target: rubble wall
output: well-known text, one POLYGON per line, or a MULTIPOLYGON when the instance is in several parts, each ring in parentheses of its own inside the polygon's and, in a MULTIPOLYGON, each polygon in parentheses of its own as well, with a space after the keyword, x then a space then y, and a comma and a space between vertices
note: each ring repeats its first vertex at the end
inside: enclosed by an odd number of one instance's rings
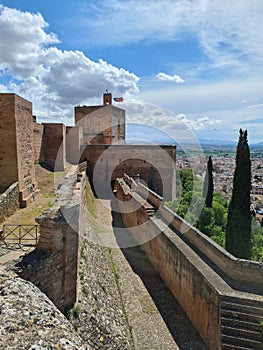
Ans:
POLYGON ((80 249, 86 226, 85 218, 86 202, 86 195, 85 191, 86 183, 86 179, 85 172, 79 173, 78 166, 73 166, 71 170, 67 175, 58 193, 56 202, 53 208, 43 212, 36 220, 40 227, 40 238, 36 250, 24 257, 18 266, 21 268, 20 275, 27 280, 29 280, 39 287, 54 303, 60 310, 64 311, 71 308, 77 300, 78 280, 80 249))
POLYGON ((7 189, 4 193, 0 194, 0 223, 1 223, 7 218, 13 214, 19 207, 19 187, 18 182, 16 182, 7 189))

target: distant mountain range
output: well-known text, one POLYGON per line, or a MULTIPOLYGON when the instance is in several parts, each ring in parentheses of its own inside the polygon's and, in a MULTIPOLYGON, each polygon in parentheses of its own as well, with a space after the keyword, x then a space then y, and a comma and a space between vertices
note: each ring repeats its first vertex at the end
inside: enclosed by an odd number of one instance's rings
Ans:
POLYGON ((201 145, 210 145, 227 146, 232 146, 230 147, 236 146, 237 142, 236 141, 222 140, 206 139, 201 138, 201 139, 197 140, 199 141, 201 145))
POLYGON ((258 142, 258 143, 250 145, 250 149, 254 149, 255 150, 259 149, 263 149, 263 142, 258 142))
MULTIPOLYGON (((201 145, 212 145, 224 147, 236 147, 237 143, 237 141, 231 141, 227 140, 225 141, 221 140, 205 139, 200 139, 197 141, 199 141, 201 145)), ((263 142, 260 142, 256 143, 249 143, 250 149, 254 150, 263 149, 263 142)))

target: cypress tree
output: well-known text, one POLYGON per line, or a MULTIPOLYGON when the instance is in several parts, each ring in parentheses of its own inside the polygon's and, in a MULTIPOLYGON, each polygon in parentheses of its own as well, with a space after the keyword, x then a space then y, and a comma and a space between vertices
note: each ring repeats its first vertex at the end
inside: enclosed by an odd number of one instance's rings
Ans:
POLYGON ((213 178, 212 169, 213 171, 212 159, 210 155, 208 160, 206 172, 204 185, 203 192, 203 196, 205 199, 205 203, 206 207, 212 208, 213 194, 214 187, 213 182, 213 178))
POLYGON ((232 197, 229 205, 226 232, 226 248, 230 253, 239 258, 250 259, 251 257, 251 220, 250 201, 251 179, 251 169, 250 152, 247 139, 247 131, 240 129, 239 133, 240 133, 236 154, 236 166, 234 174, 232 197))

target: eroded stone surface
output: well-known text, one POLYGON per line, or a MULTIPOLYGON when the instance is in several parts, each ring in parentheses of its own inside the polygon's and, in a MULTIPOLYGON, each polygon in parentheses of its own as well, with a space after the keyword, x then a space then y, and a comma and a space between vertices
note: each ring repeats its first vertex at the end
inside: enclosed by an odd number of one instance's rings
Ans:
POLYGON ((55 349, 80 350, 89 349, 76 333, 73 327, 67 319, 41 291, 31 283, 23 280, 14 273, 7 270, 4 266, 0 266, 0 315, 1 319, 0 328, 0 349, 38 350, 55 349))

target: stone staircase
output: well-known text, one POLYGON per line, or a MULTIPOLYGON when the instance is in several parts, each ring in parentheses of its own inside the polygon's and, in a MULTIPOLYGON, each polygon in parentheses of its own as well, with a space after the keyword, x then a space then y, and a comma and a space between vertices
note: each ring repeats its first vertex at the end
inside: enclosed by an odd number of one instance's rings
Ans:
POLYGON ((155 215, 155 211, 154 207, 146 207, 146 211, 148 215, 148 217, 151 217, 155 215))
POLYGON ((223 297, 221 300, 221 334, 222 350, 252 350, 263 349, 263 302, 255 300, 230 297, 223 297))

